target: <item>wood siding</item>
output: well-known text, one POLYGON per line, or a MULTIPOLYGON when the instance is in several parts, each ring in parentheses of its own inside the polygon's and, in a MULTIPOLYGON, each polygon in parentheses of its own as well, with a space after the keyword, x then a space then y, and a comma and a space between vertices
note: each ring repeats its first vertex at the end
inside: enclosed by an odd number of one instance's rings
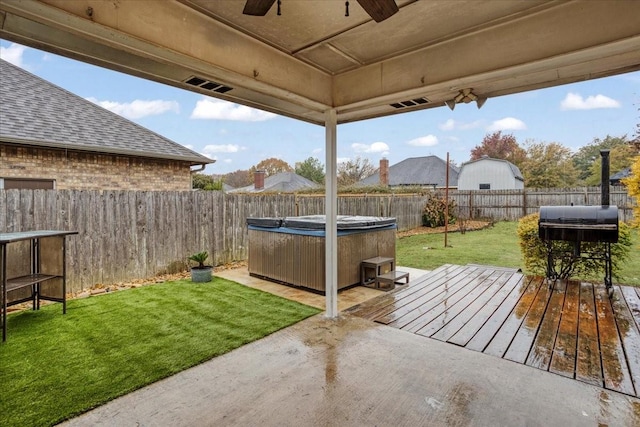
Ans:
MULTIPOLYGON (((275 217, 320 214, 324 213, 324 196, 292 195, 230 195, 218 192, 183 191, 0 190, 0 233, 54 229, 79 231, 68 239, 68 290, 75 292, 101 284, 112 284, 187 269, 187 255, 204 250, 208 250, 215 265, 247 259, 249 242, 246 221, 246 217, 275 217)), ((525 214, 537 212, 540 205, 569 204, 600 204, 600 194, 597 188, 563 190, 450 191, 450 197, 457 202, 460 213, 468 217, 516 220, 525 214)), ((384 216, 396 218, 399 231, 421 226, 421 213, 427 197, 420 195, 345 195, 338 198, 338 213, 344 215, 384 216)), ((611 203, 618 205, 622 221, 632 218, 631 200, 624 189, 614 187, 611 192, 611 203)))

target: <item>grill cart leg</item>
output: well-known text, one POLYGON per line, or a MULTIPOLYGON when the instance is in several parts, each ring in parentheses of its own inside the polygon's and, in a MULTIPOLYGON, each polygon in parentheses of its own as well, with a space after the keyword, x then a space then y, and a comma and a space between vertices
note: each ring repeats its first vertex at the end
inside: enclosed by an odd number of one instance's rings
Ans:
POLYGON ((607 242, 606 244, 605 259, 605 276, 604 280, 608 294, 609 298, 612 298, 613 294, 612 279, 612 271, 611 248, 611 243, 607 242))
POLYGON ((552 242, 550 239, 545 241, 547 248, 547 266, 546 277, 549 282, 549 288, 552 289, 555 285, 556 279, 557 281, 558 275, 554 268, 554 259, 552 247, 552 242))

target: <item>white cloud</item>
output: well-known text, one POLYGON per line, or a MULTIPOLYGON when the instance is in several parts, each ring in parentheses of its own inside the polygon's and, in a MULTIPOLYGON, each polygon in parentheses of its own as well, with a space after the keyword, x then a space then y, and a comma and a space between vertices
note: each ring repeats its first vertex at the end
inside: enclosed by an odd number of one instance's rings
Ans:
POLYGON ((232 159, 224 159, 223 162, 228 164, 231 163, 232 163, 232 159))
POLYGON ((495 121, 485 129, 488 131, 492 131, 515 130, 522 130, 527 129, 526 124, 522 121, 518 119, 512 117, 508 117, 495 121))
POLYGON ((253 122, 264 121, 278 117, 275 114, 223 101, 206 98, 198 100, 190 118, 195 119, 204 119, 225 120, 253 122))
POLYGON ((15 43, 11 43, 8 47, 4 47, 0 46, 0 58, 19 67, 24 68, 23 59, 23 55, 26 48, 25 46, 22 46, 15 43))
POLYGON ((100 101, 92 97, 86 98, 86 99, 104 108, 129 119, 136 119, 155 115, 159 115, 169 111, 179 112, 179 104, 175 101, 151 100, 136 100, 130 103, 122 103, 111 101, 100 101))
POLYGON ((345 163, 351 160, 349 157, 338 157, 336 161, 337 164, 345 163))
POLYGON ((449 119, 439 125, 439 128, 444 131, 459 130, 468 130, 477 128, 482 127, 483 123, 481 120, 479 120, 467 123, 456 121, 452 119, 449 119))
POLYGON ((432 135, 427 135, 422 137, 421 137, 408 141, 407 145, 408 144, 414 146, 423 147, 427 147, 434 146, 438 144, 438 140, 436 136, 432 135))
POLYGON ((600 94, 593 96, 588 96, 585 100, 580 94, 568 93, 564 100, 561 101, 561 110, 588 110, 593 109, 616 108, 620 108, 621 104, 616 100, 600 94))
POLYGON ((382 142, 375 142, 371 144, 354 143, 351 146, 353 150, 358 153, 384 153, 382 154, 388 153, 389 147, 386 143, 382 142))
POLYGON ((235 153, 246 149, 246 147, 242 147, 236 144, 224 144, 222 145, 207 145, 202 149, 206 153, 235 153))
POLYGON ((312 150, 312 154, 318 154, 324 151, 323 150, 322 148, 317 148, 312 150))

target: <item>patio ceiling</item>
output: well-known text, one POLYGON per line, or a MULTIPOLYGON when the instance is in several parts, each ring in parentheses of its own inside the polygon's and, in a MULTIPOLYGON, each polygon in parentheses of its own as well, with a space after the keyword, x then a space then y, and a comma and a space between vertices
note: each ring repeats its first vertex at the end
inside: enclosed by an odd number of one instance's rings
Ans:
POLYGON ((0 4, 0 37, 37 48, 181 88, 321 125, 325 123, 325 111, 335 109, 337 124, 445 105, 466 88, 482 99, 503 95, 623 73, 640 69, 640 1, 469 0, 396 0, 399 12, 378 24, 353 0, 346 18, 344 0, 282 0, 282 15, 277 17, 275 4, 264 17, 243 15, 245 0, 221 1, 189 0, 145 1, 127 0, 47 0, 37 1, 3 0, 0 4))

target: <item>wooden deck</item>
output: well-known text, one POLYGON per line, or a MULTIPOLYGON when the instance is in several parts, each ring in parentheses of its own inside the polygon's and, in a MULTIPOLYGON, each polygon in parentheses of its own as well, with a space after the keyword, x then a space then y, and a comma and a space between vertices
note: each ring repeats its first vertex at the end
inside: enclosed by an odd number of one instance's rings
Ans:
POLYGON ((544 278, 528 277, 512 269, 472 265, 463 266, 445 265, 402 288, 347 310, 351 314, 417 334, 516 362, 640 398, 640 287, 614 286, 614 297, 609 299, 604 285, 576 282, 557 282, 552 290, 544 278))

